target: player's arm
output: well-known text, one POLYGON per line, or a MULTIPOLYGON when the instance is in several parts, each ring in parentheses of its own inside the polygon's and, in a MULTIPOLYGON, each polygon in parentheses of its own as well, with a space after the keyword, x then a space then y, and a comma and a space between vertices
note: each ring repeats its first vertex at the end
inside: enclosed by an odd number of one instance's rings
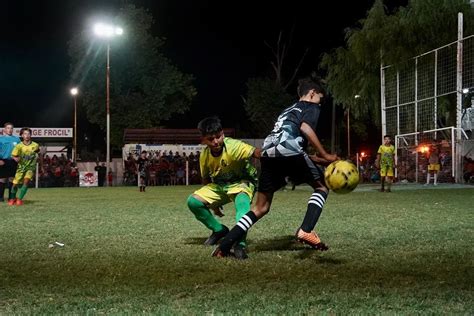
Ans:
POLYGON ((316 134, 312 128, 307 123, 303 122, 300 127, 300 131, 304 134, 309 143, 319 152, 319 156, 324 159, 330 162, 337 160, 337 155, 327 153, 320 142, 316 134))
POLYGON ((11 154, 12 159, 16 161, 18 163, 20 159, 19 154, 20 156, 20 149, 19 145, 21 144, 19 144, 15 146, 11 154))
MULTIPOLYGON (((325 166, 329 165, 332 161, 330 161, 321 157, 320 157, 316 154, 312 155, 309 155, 310 159, 315 162, 315 163, 320 165, 325 166)), ((337 157, 337 161, 338 160, 341 158, 337 157)))
POLYGON ((261 155, 261 148, 255 148, 254 153, 253 151, 252 157, 255 158, 260 159, 261 155))

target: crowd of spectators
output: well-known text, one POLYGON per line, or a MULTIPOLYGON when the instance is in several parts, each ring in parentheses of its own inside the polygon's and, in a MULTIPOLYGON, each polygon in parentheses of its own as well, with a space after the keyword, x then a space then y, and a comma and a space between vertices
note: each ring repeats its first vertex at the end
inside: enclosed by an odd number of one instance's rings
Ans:
MULTIPOLYGON (((188 156, 184 151, 183 153, 175 152, 149 151, 147 155, 148 162, 145 167, 146 181, 147 186, 186 185, 186 162, 188 162, 189 178, 189 184, 201 184, 199 161, 200 152, 198 150, 195 155, 192 151, 188 156)), ((125 168, 123 178, 123 185, 137 185, 137 157, 130 153, 124 163, 125 168)))
POLYGON ((72 161, 73 160, 69 159, 63 154, 61 156, 53 155, 51 158, 48 154, 44 154, 43 159, 40 159, 39 174, 39 187, 74 187, 79 185, 79 173, 78 169, 72 161))

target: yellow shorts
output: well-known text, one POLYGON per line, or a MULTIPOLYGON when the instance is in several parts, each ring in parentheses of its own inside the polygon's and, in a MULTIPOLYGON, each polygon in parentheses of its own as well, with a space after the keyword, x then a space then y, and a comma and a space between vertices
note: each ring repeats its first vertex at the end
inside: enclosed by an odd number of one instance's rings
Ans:
POLYGON ((208 204, 209 202, 211 208, 218 207, 228 203, 234 200, 237 194, 242 193, 246 193, 250 198, 252 200, 255 189, 254 184, 246 182, 238 183, 224 185, 220 185, 213 183, 208 184, 197 190, 193 193, 204 199, 208 204))
POLYGON ((428 171, 439 171, 440 169, 440 164, 429 164, 428 167, 428 171))
POLYGON ((393 177, 394 175, 394 171, 393 167, 387 166, 381 166, 380 172, 380 176, 383 177, 387 176, 389 177, 393 177))
POLYGON ((23 183, 24 179, 28 179, 30 180, 34 177, 34 173, 32 170, 22 171, 18 171, 18 169, 13 180, 13 184, 18 184, 23 183))

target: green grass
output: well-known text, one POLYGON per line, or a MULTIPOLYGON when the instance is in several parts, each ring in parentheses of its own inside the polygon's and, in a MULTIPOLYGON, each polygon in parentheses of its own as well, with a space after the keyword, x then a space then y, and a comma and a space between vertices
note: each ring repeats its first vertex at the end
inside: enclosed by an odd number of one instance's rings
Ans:
MULTIPOLYGON (((390 194, 364 190, 346 195, 331 194, 317 227, 321 238, 332 247, 325 253, 310 250, 294 242, 293 235, 302 220, 310 191, 306 188, 277 193, 271 213, 253 227, 249 235, 250 259, 246 261, 210 258, 211 248, 202 245, 209 232, 194 219, 185 204, 186 198, 196 187, 150 187, 145 194, 130 188, 76 188, 30 190, 26 197, 27 201, 23 207, 0 205, 0 314, 120 314, 124 313, 183 314, 342 314, 472 314, 474 310, 473 286, 474 282, 474 189, 398 190, 390 194), (63 248, 48 248, 48 244, 55 241, 66 243, 63 248)), ((231 205, 225 207, 224 224, 231 226, 235 221, 231 205)))

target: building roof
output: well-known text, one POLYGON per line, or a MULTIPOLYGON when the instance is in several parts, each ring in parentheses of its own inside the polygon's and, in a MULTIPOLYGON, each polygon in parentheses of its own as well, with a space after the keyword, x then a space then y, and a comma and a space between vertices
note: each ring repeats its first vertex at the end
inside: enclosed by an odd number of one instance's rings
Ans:
MULTIPOLYGON (((158 128, 153 128, 149 129, 124 129, 124 136, 123 140, 125 144, 198 144, 201 142, 200 137, 200 133, 198 129, 180 129, 158 128)), ((231 128, 224 128, 224 135, 231 137, 235 137, 235 129, 231 128)))

